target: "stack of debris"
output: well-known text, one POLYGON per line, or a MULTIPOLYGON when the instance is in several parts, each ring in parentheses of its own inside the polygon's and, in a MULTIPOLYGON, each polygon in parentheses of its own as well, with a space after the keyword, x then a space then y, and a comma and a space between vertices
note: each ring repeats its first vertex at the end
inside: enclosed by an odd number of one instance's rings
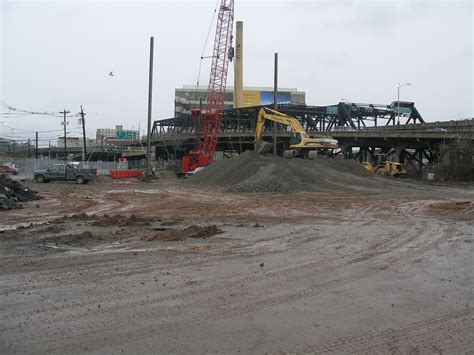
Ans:
POLYGON ((334 159, 317 159, 313 160, 303 159, 284 159, 276 157, 260 155, 252 151, 246 151, 238 157, 233 159, 224 159, 216 162, 195 174, 189 179, 189 183, 195 184, 227 187, 228 191, 235 192, 279 193, 290 193, 304 191, 327 192, 357 192, 361 193, 374 192, 383 192, 388 180, 371 174, 354 160, 334 159))
POLYGON ((41 199, 37 192, 32 190, 27 187, 23 186, 20 182, 11 180, 7 175, 1 174, 0 177, 0 210, 7 210, 24 207, 19 202, 24 202, 41 199))

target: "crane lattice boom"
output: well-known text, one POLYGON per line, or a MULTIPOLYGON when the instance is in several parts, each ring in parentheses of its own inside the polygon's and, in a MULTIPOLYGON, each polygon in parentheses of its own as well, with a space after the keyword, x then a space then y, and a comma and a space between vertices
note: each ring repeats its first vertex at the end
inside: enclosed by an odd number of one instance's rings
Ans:
POLYGON ((195 131, 198 136, 198 149, 190 152, 189 156, 183 157, 183 171, 188 172, 193 170, 198 167, 205 166, 209 164, 213 161, 224 108, 225 93, 229 60, 228 53, 232 45, 232 37, 234 13, 234 0, 221 0, 218 12, 217 21, 210 76, 205 111, 195 110, 191 112, 194 121, 195 131))

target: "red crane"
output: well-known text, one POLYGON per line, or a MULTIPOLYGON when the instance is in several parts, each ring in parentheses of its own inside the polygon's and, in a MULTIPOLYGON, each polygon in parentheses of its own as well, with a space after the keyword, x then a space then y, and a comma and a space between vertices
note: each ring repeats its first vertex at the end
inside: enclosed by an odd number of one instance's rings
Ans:
POLYGON ((203 113, 200 109, 195 109, 191 110, 191 115, 193 120, 195 132, 198 138, 198 144, 197 149, 189 151, 189 155, 183 156, 182 161, 182 173, 188 173, 193 171, 199 167, 204 167, 213 162, 219 132, 221 124, 225 95, 229 58, 229 53, 231 49, 234 12, 234 0, 221 0, 218 12, 214 46, 213 51, 210 77, 205 108, 203 113))

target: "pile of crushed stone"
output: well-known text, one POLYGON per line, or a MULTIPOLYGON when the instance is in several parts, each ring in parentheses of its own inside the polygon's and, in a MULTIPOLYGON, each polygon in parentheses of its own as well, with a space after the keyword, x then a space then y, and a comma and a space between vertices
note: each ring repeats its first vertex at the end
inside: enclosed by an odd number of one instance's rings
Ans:
POLYGON ((13 180, 7 176, 1 173, 0 178, 0 210, 8 210, 13 209, 22 208, 21 202, 25 202, 29 201, 38 200, 42 198, 36 193, 38 192, 32 190, 27 187, 23 186, 20 182, 13 180))
POLYGON ((294 158, 296 159, 283 159, 278 157, 261 155, 252 151, 247 151, 236 158, 219 160, 202 170, 198 172, 188 179, 190 184, 227 187, 230 192, 245 192, 285 194, 304 191, 325 192, 382 192, 387 181, 370 173, 357 162, 353 160, 337 159, 317 159, 313 160, 294 158))

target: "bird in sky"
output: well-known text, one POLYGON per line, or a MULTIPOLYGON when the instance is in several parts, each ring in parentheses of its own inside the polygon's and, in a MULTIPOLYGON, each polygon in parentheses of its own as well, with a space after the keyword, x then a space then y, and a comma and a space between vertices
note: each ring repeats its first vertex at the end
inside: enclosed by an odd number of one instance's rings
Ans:
POLYGON ((114 76, 113 72, 111 71, 109 74, 109 76, 114 76))

